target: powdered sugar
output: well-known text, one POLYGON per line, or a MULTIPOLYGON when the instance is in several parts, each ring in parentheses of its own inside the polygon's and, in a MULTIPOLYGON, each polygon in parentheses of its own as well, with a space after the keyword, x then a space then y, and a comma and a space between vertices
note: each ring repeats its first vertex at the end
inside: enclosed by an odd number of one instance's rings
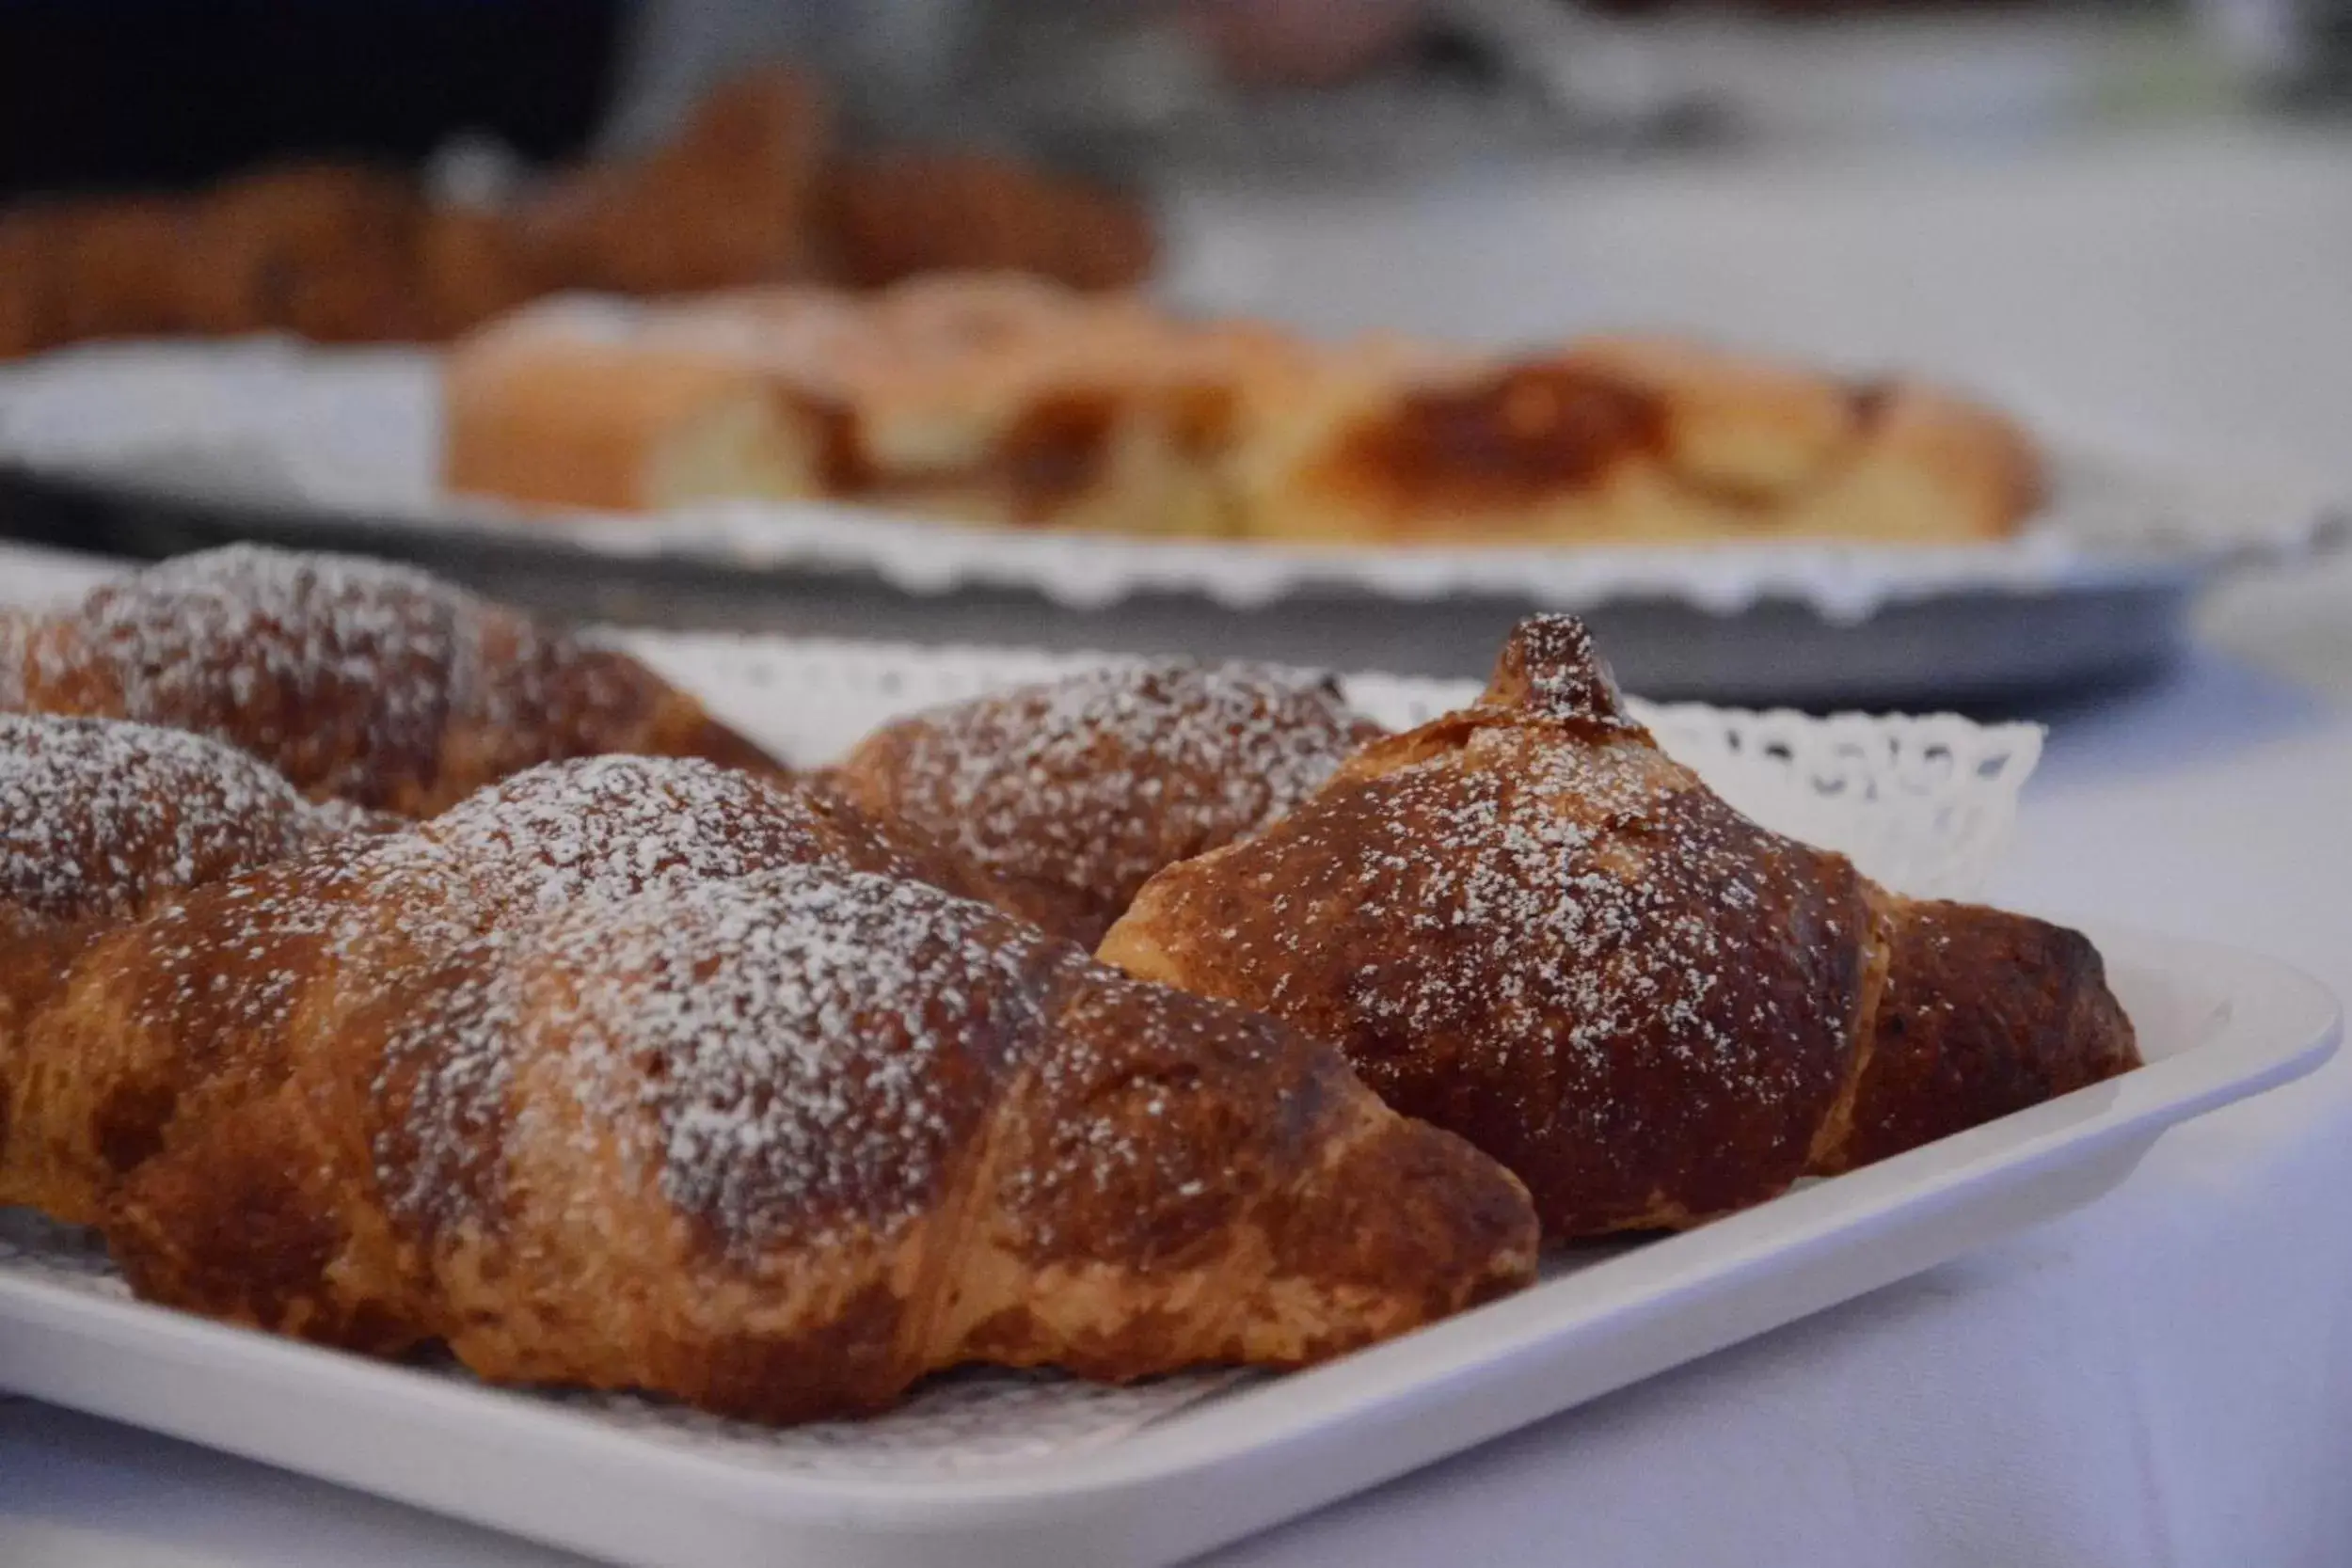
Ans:
POLYGON ((28 692, 98 682, 112 689, 121 716, 209 733, 284 766, 297 784, 371 800, 370 780, 391 768, 421 774, 437 752, 447 710, 449 673, 458 661, 464 595, 416 570, 372 561, 237 546, 176 559, 94 589, 79 607, 75 638, 34 638, 24 676, 28 692), (358 729, 342 745, 323 744, 319 735, 358 729))
POLYGON ((237 546, 183 557, 98 585, 75 606, 0 626, 0 705, 129 718, 208 734, 271 762, 302 792, 421 815, 438 808, 469 787, 550 757, 629 748, 642 714, 664 694, 660 683, 627 655, 591 646, 408 567, 357 558, 237 546))
POLYGON ((818 859, 839 852, 828 831, 832 822, 806 795, 713 764, 691 759, 606 756, 537 767, 480 792, 421 827, 420 832, 469 870, 499 908, 516 912, 559 910, 585 902, 598 907, 652 888, 675 888, 742 876, 774 864, 818 859))
POLYGON ((972 1118, 1002 1060, 1033 1038, 1049 975, 1079 955, 991 911, 912 881, 855 868, 877 858, 818 798, 691 759, 599 758, 532 768, 414 830, 360 841, 224 886, 195 914, 167 911, 148 942, 166 971, 149 999, 247 1038, 276 1034, 315 983, 331 977, 342 1018, 402 990, 376 1090, 405 1080, 405 1117, 375 1152, 384 1191, 405 1212, 437 1218, 493 1194, 510 1121, 504 1102, 520 1053, 563 1053, 564 1078, 597 1126, 613 1129, 675 1204, 744 1242, 851 1208, 866 1218, 911 1212, 972 1118))
POLYGON ((1637 730, 1612 672, 1598 654, 1584 622, 1569 614, 1547 613, 1524 618, 1515 630, 1503 655, 1509 675, 1525 682, 1525 695, 1536 708, 1556 717, 1572 718, 1607 728, 1637 730))
POLYGON ((268 767, 227 746, 186 732, 107 721, 0 714, 0 899, 47 918, 61 920, 128 916, 151 897, 279 858, 357 824, 350 816, 310 808, 268 767))
POLYGON ((350 840, 219 886, 196 910, 167 910, 150 930, 147 949, 165 973, 147 993, 155 1006, 202 1009, 211 1026, 250 1036, 277 1032, 311 985, 330 978, 346 1017, 399 986, 409 990, 400 1005, 417 1015, 405 1036, 435 1053, 435 1072, 469 1071, 445 1026, 468 1005, 461 992, 484 943, 502 944, 550 913, 590 919, 640 892, 686 888, 803 859, 859 863, 862 847, 843 834, 830 809, 797 788, 773 788, 750 776, 691 759, 600 758, 542 766, 475 796, 431 823, 395 833, 350 840))
MULTIPOLYGON (((882 735, 875 749, 852 758, 845 769, 854 781, 867 757, 891 774, 887 807, 979 866, 1008 879, 1073 890, 1101 925, 1115 917, 1145 879, 1162 867, 1256 831, 1309 796, 1375 727, 1348 709, 1336 686, 1253 664, 1175 662, 1121 664, 926 712, 882 735)), ((1100 934, 1080 925, 1081 941, 1100 934)))
POLYGON ((1808 850, 1773 841, 1704 793, 1694 778, 1634 734, 1593 739, 1506 725, 1476 731, 1455 750, 1330 792, 1239 858, 1178 874, 1150 928, 1185 934, 1190 968, 1220 992, 1332 1032, 1379 1085, 1386 1069, 1476 1087, 1484 1105, 1515 1104, 1514 1124, 1538 1142, 1565 1138, 1567 1123, 1596 1122, 1578 1146, 1615 1153, 1673 1146, 1675 1129, 1745 1108, 1793 1106, 1823 1092, 1821 1040, 1844 1037, 1837 1006, 1839 880, 1808 850))
POLYGON ((528 1022, 530 1046, 566 1052, 574 1087, 596 1124, 618 1129, 623 1147, 656 1170, 665 1196, 733 1245, 803 1239, 841 1223, 877 1229, 923 1211, 1012 1069, 1038 1043, 1053 976, 1078 955, 988 910, 913 882, 821 867, 787 867, 743 880, 658 891, 606 911, 560 917, 517 942, 508 960, 520 974, 545 967, 564 973, 569 1007, 528 1022))

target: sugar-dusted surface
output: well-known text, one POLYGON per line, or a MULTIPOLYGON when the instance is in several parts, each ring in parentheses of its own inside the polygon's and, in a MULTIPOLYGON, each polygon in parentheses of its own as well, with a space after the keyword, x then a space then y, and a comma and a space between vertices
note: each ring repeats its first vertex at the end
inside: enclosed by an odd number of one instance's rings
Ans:
POLYGON ((0 706, 130 719, 208 734, 270 762, 301 792, 421 817, 453 803, 470 789, 542 761, 577 755, 644 751, 713 756, 753 768, 766 760, 714 724, 628 655, 575 638, 409 567, 358 558, 238 546, 181 557, 101 582, 73 603, 0 620, 0 706))
POLYGON ((370 800, 369 776, 394 770, 422 776, 437 750, 467 619, 476 601, 420 571, 376 561, 237 546, 178 558, 99 586, 59 617, 72 634, 35 636, 26 644, 23 681, 34 704, 47 706, 43 693, 90 694, 120 717, 199 730, 280 763, 299 785, 370 800), (311 731, 346 732, 323 742, 311 731))
MULTIPOLYGON (((453 1093, 485 1092, 503 1059, 512 1010, 479 1011, 503 996, 479 992, 480 976, 497 974, 516 936, 553 916, 570 922, 582 972, 592 976, 613 959, 595 935, 614 905, 644 893, 678 893, 781 865, 820 860, 863 866, 874 857, 843 831, 833 809, 798 786, 778 786, 696 759, 594 758, 541 766, 483 791, 426 825, 347 841, 220 885, 194 906, 165 911, 144 945, 154 973, 142 1005, 172 1013, 159 1024, 246 1038, 273 1036, 313 989, 331 982, 340 1017, 350 1018, 392 986, 412 986, 446 971, 451 989, 403 1004, 421 1009, 406 1038, 431 1054, 437 1078, 453 1093)), ((430 1170, 385 1172, 395 1187, 437 1186, 457 1162, 484 1152, 452 1148, 443 1136, 430 1170)))
POLYGON ((653 888, 677 889, 839 853, 835 820, 806 793, 698 759, 603 756, 536 767, 480 791, 421 827, 421 834, 469 868, 487 895, 509 912, 554 911, 584 903, 596 908, 653 888))
POLYGON ((349 814, 310 807, 269 767, 226 745, 185 732, 112 721, 0 714, 0 899, 48 919, 72 920, 129 915, 149 899, 295 852, 355 822, 349 814))
POLYGON ((1757 1049, 1786 1027, 1772 998, 1759 998, 1747 1018, 1724 1021, 1703 1005, 1729 969, 1750 958, 1738 927, 1710 917, 1712 906, 1741 912, 1757 908, 1756 870, 1714 815, 1678 815, 1669 803, 1695 782, 1642 746, 1542 752, 1527 771, 1426 765, 1391 777, 1380 796, 1386 811, 1307 817, 1291 842, 1320 869, 1292 883, 1281 874, 1302 863, 1279 856, 1253 887, 1272 917, 1256 929, 1248 961, 1275 967, 1335 940, 1327 916, 1400 926, 1417 961, 1381 967, 1350 991, 1355 1004, 1399 1037, 1458 1029, 1505 1074, 1523 1070, 1531 1089, 1546 1075, 1513 1053, 1564 1048, 1590 1061, 1655 1018, 1677 1026, 1664 1037, 1672 1053, 1737 1072, 1750 1088, 1771 1090, 1772 1053, 1757 1049), (1613 843, 1629 821, 1654 825, 1629 845, 1613 843), (1551 1037, 1550 1019, 1565 1021, 1565 1035, 1551 1037))
POLYGON ((874 809, 898 815, 1011 885, 1050 891, 1036 916, 1083 941, 1090 942, 1154 871, 1259 829, 1313 791, 1375 727, 1348 707, 1336 683, 1250 663, 1124 662, 929 711, 881 733, 845 764, 844 776, 874 809))
POLYGON ((691 879, 671 875, 634 896, 575 899, 547 918, 507 925, 485 937, 479 981, 442 996, 394 1039, 392 1052, 430 1056, 409 1126, 420 1166, 403 1187, 407 1203, 429 1208, 479 1184, 451 1179, 486 1130, 505 1128, 517 1139, 547 1135, 564 1118, 504 1103, 523 1054, 553 1053, 589 1124, 612 1136, 631 1169, 658 1182, 666 1199, 736 1248, 803 1243, 841 1221, 876 1234, 921 1212, 937 1196, 951 1162, 1039 1041, 1056 976, 1080 955, 985 908, 911 881, 824 866, 785 865, 752 876, 691 879))
MULTIPOLYGON (((2042 730, 2032 723, 1979 724, 1953 715, 1813 717, 1788 710, 1759 713, 1687 704, 1663 706, 1629 698, 1626 705, 1675 759, 1690 767, 1744 815, 1779 832, 1848 854, 1875 881, 1909 895, 1963 897, 1979 893, 2012 826, 2019 792, 2040 760, 2042 730)), ((1108 656, 706 634, 688 635, 628 633, 628 649, 774 754, 801 766, 829 763, 855 747, 879 723, 931 707, 1103 667, 1108 656)), ((1350 704, 1385 727, 1405 730, 1476 700, 1474 684, 1351 673, 1343 683, 1350 704)))
POLYGON ((1337 1044, 1391 1104, 1464 1136, 1526 1180, 1553 1238, 1691 1221, 1772 1197, 1804 1171, 1810 1143, 1836 1103, 1852 1056, 1869 916, 1851 863, 1758 829, 1664 754, 1624 709, 1580 626, 1538 617, 1515 631, 1482 705, 1366 750, 1328 786, 1254 839, 1170 869, 1148 886, 1103 952, 1138 974, 1268 1011, 1337 1044))

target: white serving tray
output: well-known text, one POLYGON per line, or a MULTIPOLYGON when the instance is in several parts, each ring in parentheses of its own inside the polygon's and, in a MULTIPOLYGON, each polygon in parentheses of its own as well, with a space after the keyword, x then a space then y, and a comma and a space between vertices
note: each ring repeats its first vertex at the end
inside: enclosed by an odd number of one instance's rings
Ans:
MULTIPOLYGON (((984 1374, 944 1380, 886 1418, 765 1431, 623 1399, 533 1397, 485 1388, 449 1369, 389 1366, 240 1331, 135 1303, 87 1241, 0 1211, 0 1386, 623 1562, 707 1568, 818 1564, 1159 1563, 1191 1554, 1934 1263, 2088 1199, 2121 1179, 2165 1126, 2315 1068, 2336 1039, 2335 1005, 2323 990, 2280 966, 2229 951, 2121 932, 2094 931, 2153 1065, 2137 1073, 1680 1237, 1553 1258, 1535 1290, 1332 1366, 1279 1379, 1199 1374, 1118 1391, 1055 1378, 984 1374)), ((1759 820, 1846 851, 1886 883, 1909 894, 1965 894, 1996 858, 2041 740, 2033 725, 1981 725, 1947 716, 1832 719, 1643 705, 1662 743, 1759 820)), ((755 737, 798 762, 822 761, 893 713, 1068 668, 1069 656, 628 633, 629 644, 755 737)), ((1467 700, 1461 685, 1361 674, 1347 681, 1354 701, 1401 726, 1467 700)), ((61 569, 41 580, 59 592, 78 574, 61 569)))
POLYGON ((2223 948, 2102 927, 2093 931, 2150 1060, 2144 1069, 1850 1176, 1821 1182, 1692 1233, 1557 1262, 1538 1287, 1393 1342, 1302 1373, 1231 1384, 1133 1432, 1024 1462, 873 1474, 780 1468, 722 1439, 692 1445, 592 1418, 574 1407, 224 1327, 0 1263, 0 1386, 620 1562, 676 1568, 1167 1563, 1262 1528, 1632 1382, 1924 1269, 2091 1199, 2122 1180, 2167 1126, 2312 1070, 2336 1046, 2341 1016, 2327 990, 2285 966, 2223 948))

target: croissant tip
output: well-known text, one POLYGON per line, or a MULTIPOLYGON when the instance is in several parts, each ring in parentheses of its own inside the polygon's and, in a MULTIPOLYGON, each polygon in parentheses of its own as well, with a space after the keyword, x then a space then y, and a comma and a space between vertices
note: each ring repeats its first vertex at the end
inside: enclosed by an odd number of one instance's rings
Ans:
POLYGON ((1526 708, 1559 718, 1626 729, 1638 727, 1626 709, 1623 693, 1581 618, 1567 613, 1543 613, 1520 620, 1503 645, 1485 697, 1486 705, 1526 708))

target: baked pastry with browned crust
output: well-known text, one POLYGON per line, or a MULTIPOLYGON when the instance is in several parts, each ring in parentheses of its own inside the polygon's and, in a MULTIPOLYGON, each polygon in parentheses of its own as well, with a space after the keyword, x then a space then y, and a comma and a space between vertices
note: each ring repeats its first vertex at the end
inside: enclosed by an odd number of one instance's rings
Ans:
POLYGON ((437 201, 418 180, 389 169, 312 160, 246 171, 203 192, 36 201, 0 210, 0 359, 88 338, 293 331, 322 341, 443 341, 551 292, 586 289, 653 297, 819 277, 865 287, 929 270, 1025 271, 1085 288, 1126 286, 1150 270, 1154 246, 1149 216, 1122 196, 999 157, 952 152, 834 157, 827 88, 807 72, 771 62, 718 84, 666 145, 560 171, 498 201, 437 201))
POLYGON ((946 705, 886 725, 867 737, 829 775, 831 784, 880 820, 908 826, 968 869, 967 886, 1055 933, 1091 946, 1154 872, 1254 832, 1311 794, 1355 749, 1383 732, 1348 706, 1337 683, 1253 664, 1174 660, 1127 663, 946 705))
POLYGON ((1117 194, 1004 158, 974 153, 898 152, 845 161, 830 170, 824 183, 825 230, 834 272, 853 287, 879 288, 930 273, 1023 273, 1089 290, 1133 288, 1146 280, 1155 255, 1151 219, 1139 205, 1117 194))
MULTIPOLYGON (((837 799, 697 761, 609 756, 531 769, 472 797, 394 843, 343 843, 338 830, 363 826, 379 833, 405 824, 337 803, 306 803, 257 760, 200 736, 135 725, 39 717, 4 721, 36 733, 56 729, 79 744, 35 749, 17 762, 27 788, 13 792, 24 853, 11 856, 10 881, 31 889, 20 905, 43 919, 18 922, 26 939, 61 935, 42 944, 22 943, 1 1007, 28 1018, 64 983, 64 957, 138 913, 158 911, 153 929, 180 931, 188 962, 209 962, 205 914, 171 911, 173 897, 235 873, 321 851, 278 880, 251 880, 225 900, 306 896, 318 911, 358 885, 410 886, 402 912, 421 963, 474 930, 443 920, 435 888, 460 901, 452 916, 508 921, 660 886, 744 875, 768 865, 819 861, 911 879, 943 874, 837 799), (177 813, 150 797, 175 788, 185 803, 177 813), (74 889, 70 907, 42 889, 74 889), (46 808, 30 791, 45 784, 55 796, 46 808)), ((0 1201, 33 1201, 64 1218, 95 1220, 123 1149, 149 1149, 174 1110, 168 1039, 134 1070, 123 1064, 140 1037, 132 1034, 0 1076, 16 1086, 15 1137, 0 1117, 0 1201), (39 1199, 9 1199, 10 1177, 38 1184, 39 1199), (78 1085, 112 1083, 104 1095, 78 1085)), ((324 915, 299 920, 284 943, 256 942, 232 958, 297 965, 333 963, 334 933, 324 915)), ((262 1007, 206 974, 192 989, 249 1014, 233 1027, 260 1041, 262 1007)), ((159 1003, 174 1010, 205 1004, 175 992, 159 1003)), ((103 1006, 151 1006, 135 995, 114 994, 103 1006)))
POLYGON ((573 297, 546 302, 454 344, 444 363, 444 482, 452 491, 538 504, 612 510, 657 510, 723 498, 847 499, 998 525, 1199 534, 1235 531, 1218 458, 1231 439, 1236 367, 1274 350, 1267 336, 1241 328, 1181 330, 1128 298, 1078 295, 1024 277, 994 275, 920 278, 864 298, 803 285, 743 291, 657 306, 573 297))
POLYGON ((368 341, 415 337, 421 328, 413 259, 416 235, 427 209, 421 193, 405 176, 390 170, 325 163, 305 163, 252 172, 184 205, 185 245, 174 257, 180 297, 175 326, 205 334, 236 334, 285 328, 320 341, 368 341))
POLYGON ((1279 373, 1250 381, 1232 467, 1250 532, 1268 537, 1416 542, 1499 541, 1616 544, 1827 538, 1892 543, 1962 543, 2005 537, 2040 503, 2042 481, 2036 448, 2018 427, 1990 409, 1908 379, 1851 385, 1824 374, 1682 341, 1594 337, 1555 351, 1495 357, 1367 344, 1290 362, 1279 373))
POLYGON ((429 815, 485 784, 544 760, 615 752, 699 756, 768 772, 780 767, 626 653, 584 643, 411 568, 360 559, 239 546, 175 559, 95 587, 77 604, 46 612, 0 612, 0 710, 118 718, 195 731, 230 743, 272 764, 302 793, 413 816, 429 815))
POLYGON ((565 286, 643 294, 683 293, 808 275, 817 267, 815 211, 818 175, 832 135, 823 88, 814 78, 787 65, 763 66, 722 84, 696 106, 675 139, 636 159, 591 164, 568 173, 524 205, 516 218, 531 249, 565 286))
POLYGON ((22 1087, 23 1074, 12 1069, 22 1022, 57 983, 76 954, 109 928, 130 922, 193 888, 318 847, 351 832, 382 830, 389 822, 339 802, 308 802, 266 765, 227 745, 185 732, 103 720, 0 714, 0 1205, 31 1198, 11 1193, 7 1131, 11 1116, 11 1085, 22 1087))
POLYGON ((223 743, 183 731, 105 720, 0 713, 0 936, 38 927, 132 919, 160 898, 300 851, 362 823, 364 813, 307 801, 268 766, 223 743))
POLYGON ((727 496, 849 499, 998 526, 1345 542, 1674 543, 1829 538, 1895 543, 1964 543, 2006 536, 2040 503, 2042 465, 2034 444, 2007 419, 1964 399, 1906 379, 1865 384, 1680 341, 1601 337, 1508 356, 1392 337, 1322 346, 1261 326, 1175 321, 1127 298, 1079 295, 1027 277, 935 276, 859 300, 810 288, 752 291, 641 311, 575 303, 526 313, 457 346, 448 360, 445 476, 452 489, 555 504, 644 510, 727 496))
POLYGON ((1480 704, 1360 751, 1323 789, 1258 835, 1161 872, 1101 944, 1101 958, 1133 974, 1263 1010, 1340 1045, 1367 1081, 1395 1107, 1461 1133, 1526 1180, 1552 1238, 1692 1224, 1774 1196, 1801 1176, 1846 1170, 2137 1067, 2132 1026, 2105 985, 2099 955, 2080 934, 1996 910, 1899 898, 1862 878, 1845 859, 1771 833, 1730 809, 1628 716, 1579 622, 1540 616, 1516 631, 1480 704))
POLYGON ((532 505, 654 512, 712 499, 791 499, 815 496, 825 459, 827 435, 735 343, 702 335, 657 340, 647 330, 648 312, 622 302, 568 295, 547 301, 488 325, 453 346, 442 362, 442 482, 451 491, 532 505))
POLYGON ((1537 1227, 1518 1183, 1459 1140, 1388 1111, 1328 1048, 1265 1018, 1127 980, 1020 922, 895 874, 887 847, 860 841, 810 795, 689 761, 601 759, 540 768, 405 833, 347 843, 203 887, 88 948, 25 1029, 6 1159, 47 1170, 49 1201, 73 1218, 76 1182, 136 1291, 149 1299, 328 1343, 390 1354, 436 1338, 492 1381, 650 1389, 732 1415, 779 1420, 886 1405, 926 1372, 969 1361, 1053 1365, 1120 1380, 1215 1361, 1292 1366, 1401 1332, 1530 1278, 1537 1227))

